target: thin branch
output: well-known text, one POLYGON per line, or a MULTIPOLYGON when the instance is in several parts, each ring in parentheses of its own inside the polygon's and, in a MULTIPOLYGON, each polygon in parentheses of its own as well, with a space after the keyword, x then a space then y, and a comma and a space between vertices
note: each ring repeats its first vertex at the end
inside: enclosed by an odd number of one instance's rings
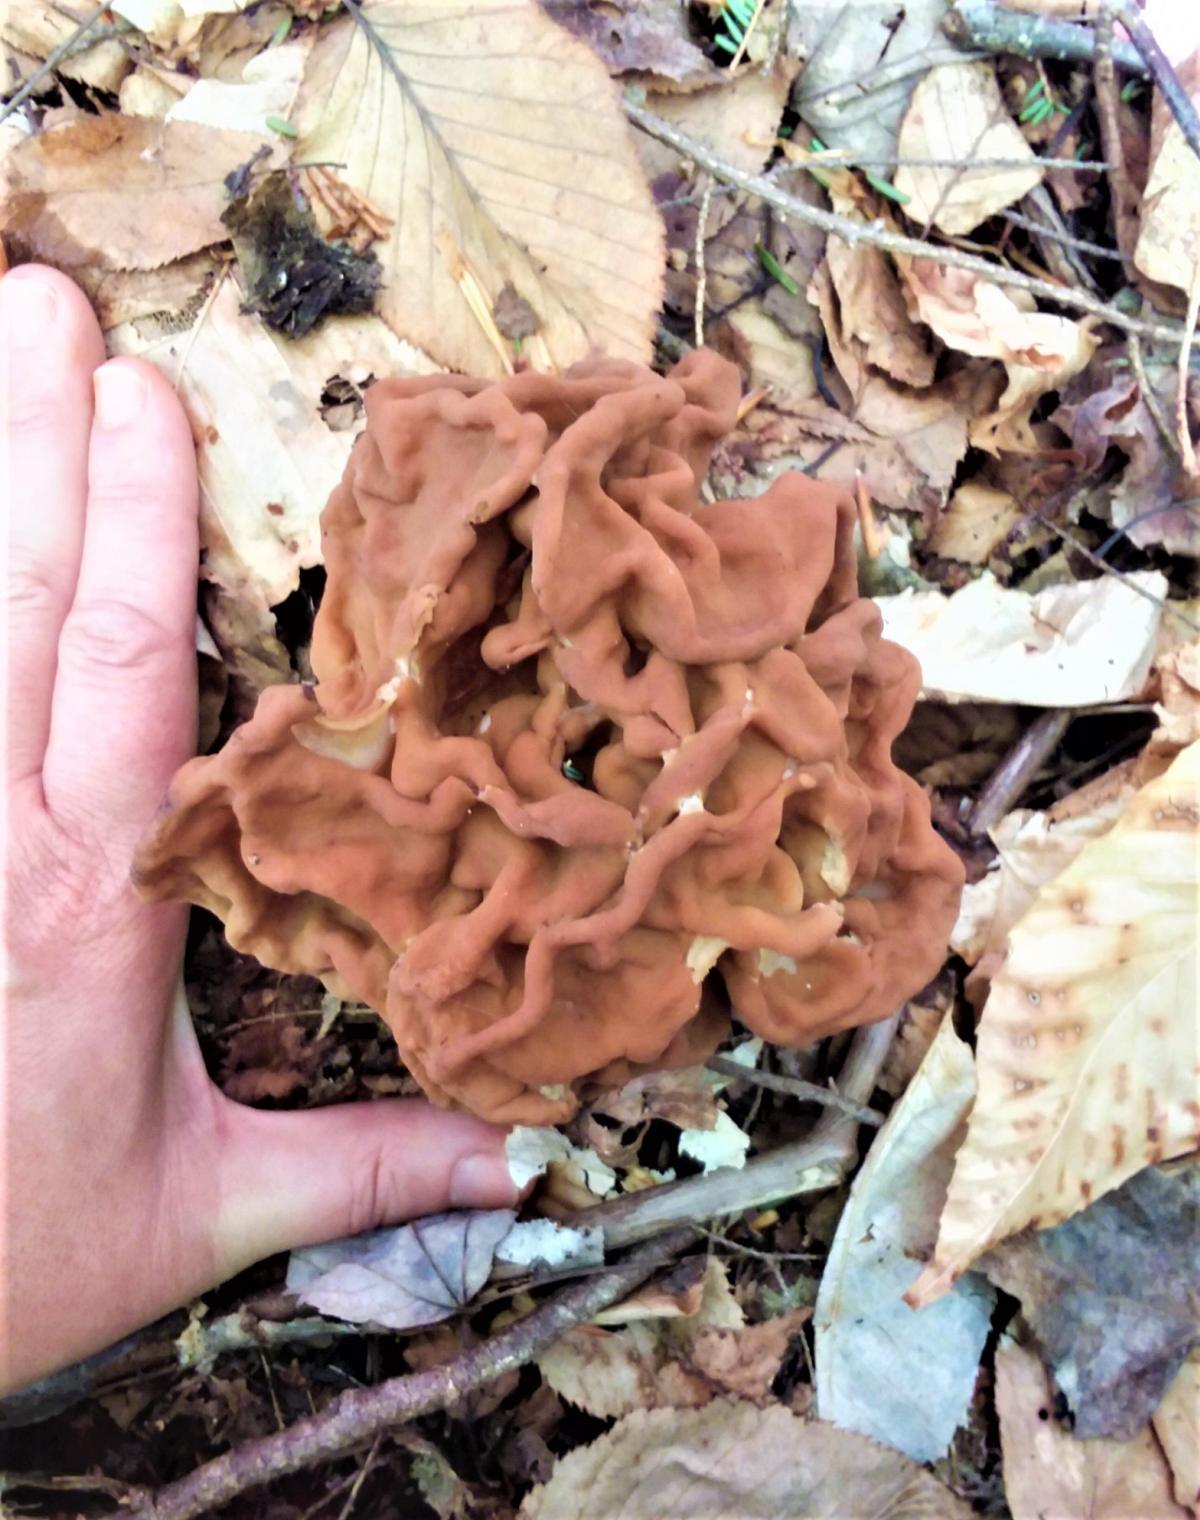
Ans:
MULTIPOLYGON (((989 54, 1004 53, 1029 59, 1052 59, 1067 62, 1089 62, 1095 55, 1095 39, 1089 29, 1068 20, 1015 12, 989 0, 959 0, 943 21, 942 30, 961 45, 979 49, 989 54)), ((1144 76, 1148 69, 1136 49, 1125 42, 1114 46, 1114 59, 1123 69, 1144 76)))
POLYGON ((816 1083, 780 1075, 755 1068, 751 1068, 721 1056, 713 1056, 707 1063, 708 1068, 722 1075, 737 1078, 775 1092, 836 1109, 869 1126, 878 1127, 883 1123, 885 1117, 873 1109, 847 1100, 834 1090, 816 1083))
POLYGON ((1152 31, 1136 8, 1127 2, 1117 6, 1116 17, 1124 25, 1193 152, 1200 158, 1200 116, 1171 63, 1159 46, 1152 31))
MULTIPOLYGON (((1149 379, 1140 340, 1135 333, 1127 334, 1127 347, 1130 365, 1138 382, 1139 391, 1166 450, 1172 458, 1179 458, 1178 441, 1168 421, 1160 399, 1149 379)), ((1188 344, 1186 340, 1180 351, 1180 363, 1186 373, 1189 354, 1188 344)))
POLYGON ((1200 316, 1200 253, 1196 253, 1185 321, 1185 336, 1179 358, 1175 408, 1179 457, 1189 477, 1195 477, 1197 470, 1196 452, 1192 441, 1188 411, 1188 391, 1191 350, 1198 316, 1200 316))
POLYGON ((1138 236, 1140 199, 1134 187, 1126 166, 1119 119, 1120 103, 1113 56, 1114 5, 1110 3, 1102 8, 1095 32, 1094 90, 1104 156, 1110 163, 1110 199, 1117 247, 1124 258, 1132 259, 1138 236))
POLYGON ((901 255, 929 259, 946 266, 963 269, 1002 285, 1022 289, 1034 296, 1087 313, 1103 321, 1153 339, 1181 345, 1184 331, 1179 323, 1153 323, 1134 318, 1083 291, 1027 275, 991 263, 981 257, 887 231, 881 224, 860 222, 811 206, 783 190, 769 178, 745 172, 723 159, 707 145, 627 99, 625 113, 635 125, 715 177, 765 201, 781 214, 817 227, 851 245, 867 243, 901 255))
POLYGON ((603 1274, 566 1288, 505 1331, 460 1354, 450 1363, 419 1373, 394 1378, 376 1387, 348 1390, 317 1415, 302 1419, 280 1432, 244 1444, 202 1465, 187 1476, 144 1498, 132 1511, 137 1520, 192 1520, 282 1476, 340 1457, 396 1426, 448 1406, 506 1372, 525 1366, 564 1332, 629 1294, 697 1238, 695 1230, 678 1228, 635 1251, 603 1274))
POLYGON ((970 815, 969 830, 973 835, 982 836, 1014 807, 1065 733, 1075 713, 1051 708, 1038 716, 1022 734, 988 779, 970 815))

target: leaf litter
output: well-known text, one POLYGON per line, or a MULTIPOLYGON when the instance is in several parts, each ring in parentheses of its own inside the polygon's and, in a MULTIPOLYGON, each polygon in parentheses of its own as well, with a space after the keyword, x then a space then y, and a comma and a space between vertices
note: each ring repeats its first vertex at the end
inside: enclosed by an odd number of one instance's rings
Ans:
MULTIPOLYGON (((8 261, 41 257, 77 276, 97 303, 112 352, 143 354, 170 376, 191 416, 201 466, 203 744, 222 744, 268 684, 303 678, 322 573, 317 515, 361 425, 363 392, 382 375, 558 369, 593 351, 668 362, 700 335, 742 366, 745 415, 716 458, 715 488, 753 494, 782 469, 799 467, 860 493, 860 566, 890 629, 925 665, 925 695, 898 749, 970 874, 947 966, 905 1011, 872 1100, 887 1117, 829 1191, 737 1207, 760 1167, 837 1117, 809 1095, 842 1079, 844 1041, 798 1052, 735 1046, 744 1079, 686 1067, 594 1095, 569 1130, 517 1138, 530 1194, 519 1210, 442 1216, 297 1254, 209 1294, 222 1347, 175 1378, 118 1368, 71 1417, 46 1417, 47 1471, 82 1472, 103 1410, 110 1470, 163 1481, 165 1440, 197 1459, 313 1412, 356 1383, 450 1366, 527 1318, 556 1284, 602 1276, 636 1232, 637 1209, 713 1188, 693 1247, 634 1294, 369 1456, 354 1488, 359 1514, 394 1514, 397 1494, 454 1516, 771 1513, 1180 1515, 1195 1512, 1194 1051, 1195 775, 1200 719, 1195 561, 1200 551, 1200 378, 1163 333, 1195 293, 1200 165, 1155 79, 1120 94, 1117 126, 1134 192, 1127 206, 1086 164, 1102 152, 1090 64, 951 46, 944 2, 753 8, 732 26, 719 6, 454 0, 256 6, 121 0, 62 58, 74 21, 20 2, 0 22, 12 82, 29 96, 6 124, 2 200, 8 261), (854 239, 832 238, 626 124, 620 92, 627 90, 744 175, 767 170, 799 205, 848 218, 854 239), (1017 274, 1090 291, 1111 315, 1102 321, 1010 283, 1017 274), (1022 771, 1022 744, 1041 713, 1069 715, 1058 746, 1022 771), (971 827, 984 788, 1004 798, 985 832, 971 827), (986 250, 993 274, 952 267, 955 252, 986 250), (928 245, 920 259, 889 245, 914 234, 928 245), (1157 331, 1129 341, 1133 308, 1157 331)), ((210 1065, 231 1097, 279 1108, 415 1091, 375 1015, 239 958, 208 928, 188 959, 189 994, 210 1065)), ((1179 18, 1151 13, 1185 94, 1200 96, 1200 59, 1179 18)), ((3 1449, 16 1480, 37 1461, 3 1449)), ((306 1496, 335 1492, 334 1468, 306 1496)))

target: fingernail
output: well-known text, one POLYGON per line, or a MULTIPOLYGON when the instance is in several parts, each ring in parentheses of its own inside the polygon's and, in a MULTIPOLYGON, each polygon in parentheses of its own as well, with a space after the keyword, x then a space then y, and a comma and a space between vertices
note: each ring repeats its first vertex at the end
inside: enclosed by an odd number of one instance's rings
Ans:
POLYGON ((45 341, 48 328, 56 320, 58 303, 56 291, 43 279, 9 277, 0 282, 0 300, 2 304, 4 333, 8 345, 15 348, 27 348, 45 341))
POLYGON ((94 372, 95 402, 95 418, 98 425, 106 430, 124 426, 135 419, 141 411, 145 400, 146 388, 145 380, 136 369, 125 365, 105 365, 94 372))
POLYGON ((452 1170, 449 1187, 449 1200, 452 1206, 501 1206, 516 1201, 518 1191, 510 1172, 503 1151, 472 1153, 460 1159, 452 1170))

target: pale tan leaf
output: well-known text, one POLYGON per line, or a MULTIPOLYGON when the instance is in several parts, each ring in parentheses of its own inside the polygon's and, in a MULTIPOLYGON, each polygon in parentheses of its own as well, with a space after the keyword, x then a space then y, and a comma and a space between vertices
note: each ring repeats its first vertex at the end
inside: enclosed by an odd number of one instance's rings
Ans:
MULTIPOLYGON (((7 46, 41 61, 76 35, 79 25, 68 8, 49 4, 44 0, 8 0, 0 10, 0 37, 7 46)), ((132 66, 128 52, 118 39, 109 36, 72 53, 59 63, 57 72, 97 89, 115 91, 132 66)), ((86 15, 86 7, 81 7, 80 14, 86 15)), ((11 81, 6 81, 6 88, 11 88, 11 81)))
POLYGON ((997 1349, 995 1362, 996 1396, 1002 1446, 1005 1495, 1014 1520, 1079 1520, 1185 1520, 1190 1512, 1172 1499, 1170 1469, 1150 1429, 1131 1441, 1077 1439, 1053 1418, 1054 1392, 1044 1367, 1033 1352, 1006 1338, 997 1349))
POLYGON ((917 85, 900 128, 897 152, 899 157, 965 161, 986 158, 1026 161, 1030 167, 965 169, 900 165, 894 178, 895 187, 909 198, 902 211, 920 225, 931 223, 947 235, 967 234, 1000 210, 1018 200, 1040 184, 1045 171, 1037 166, 1034 152, 1004 106, 991 59, 976 62, 942 63, 929 70, 917 85))
POLYGON ((245 64, 240 83, 201 78, 168 112, 168 121, 184 121, 272 138, 272 130, 267 124, 267 117, 287 118, 298 90, 311 44, 310 36, 267 50, 253 57, 245 64))
POLYGON ((916 1464, 858 1434, 817 1421, 805 1422, 779 1404, 760 1409, 750 1403, 720 1400, 699 1411, 662 1410, 629 1414, 590 1446, 578 1448, 559 1461, 549 1482, 532 1490, 522 1506, 519 1520, 714 1520, 778 1520, 786 1515, 812 1520, 968 1520, 971 1511, 916 1464))
POLYGON ((972 565, 983 564, 1023 514, 1023 509, 1012 494, 977 480, 970 480, 958 487, 935 525, 928 546, 936 554, 972 565))
POLYGON ((876 599, 884 618, 886 636, 908 649, 921 661, 924 694, 954 700, 1009 702, 1048 707, 1073 707, 1126 700, 1136 696, 1150 671, 1161 608, 1134 588, 1162 598, 1167 590, 1166 578, 1157 570, 1129 575, 1130 584, 1112 577, 1053 586, 1034 594, 1001 586, 987 573, 947 597, 939 592, 909 591, 876 599))
POLYGON ((494 377, 505 370, 503 354, 468 297, 474 289, 490 309, 507 284, 528 303, 542 323, 536 339, 554 365, 562 368, 593 350, 645 360, 661 296, 665 235, 635 155, 613 82, 594 53, 548 19, 534 0, 374 0, 357 13, 321 28, 293 116, 301 135, 297 157, 337 164, 340 179, 392 221, 389 239, 375 248, 387 273, 378 309, 395 331, 449 366, 494 377))
POLYGON ((999 359, 1007 369, 1007 384, 992 410, 973 418, 970 431, 970 444, 993 453, 1005 450, 1036 453, 1041 446, 1029 419, 1035 403, 1049 390, 1058 389, 1085 367, 1099 344, 1090 319, 1079 321, 1022 307, 1009 291, 971 272, 945 267, 932 260, 897 256, 896 263, 906 284, 912 310, 950 347, 969 355, 999 359))
POLYGON ((1069 1217, 1143 1168, 1200 1146, 1196 1025, 1200 744, 1192 744, 1163 774, 1138 791, 1113 829, 1090 844, 1037 898, 1010 934, 1007 960, 994 981, 977 1032, 979 1091, 943 1210, 936 1254, 909 1296, 918 1305, 938 1297, 987 1248, 1026 1227, 1045 1228, 1069 1217))
POLYGON ((334 375, 361 381, 373 374, 431 373, 430 361, 398 340, 377 317, 336 317, 299 343, 276 338, 257 317, 241 314, 238 288, 228 277, 193 325, 181 332, 143 333, 132 323, 109 335, 113 352, 142 354, 179 385, 196 437, 201 487, 201 533, 205 576, 264 612, 296 588, 300 569, 320 563, 319 513, 345 465, 354 435, 329 428, 318 411, 323 387, 334 375))
POLYGON ((1166 128, 1159 150, 1154 160, 1143 199, 1143 216, 1134 255, 1135 264, 1148 278, 1190 292, 1200 270, 1200 161, 1187 142, 1180 127, 1173 119, 1166 128))
POLYGON ((8 155, 0 208, 7 234, 32 256, 68 270, 102 264, 111 268, 149 270, 229 238, 219 218, 228 201, 223 178, 250 155, 246 135, 187 123, 166 124, 146 118, 108 114, 74 119, 28 139, 8 155))
POLYGON ((1172 1469, 1176 1501, 1194 1515, 1200 1512, 1200 1443, 1196 1441, 1197 1413, 1200 1409, 1200 1349, 1191 1355, 1181 1368, 1152 1418, 1152 1426, 1172 1469))
POLYGON ((685 93, 651 93, 647 99, 647 108, 704 143, 736 167, 753 174, 760 171, 770 157, 796 69, 778 63, 764 70, 754 69, 701 90, 685 93))

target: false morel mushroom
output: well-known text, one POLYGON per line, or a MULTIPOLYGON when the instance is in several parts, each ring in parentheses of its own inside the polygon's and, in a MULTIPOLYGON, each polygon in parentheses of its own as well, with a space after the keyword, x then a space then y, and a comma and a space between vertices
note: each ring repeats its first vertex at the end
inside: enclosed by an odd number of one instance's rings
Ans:
POLYGON ((233 946, 282 971, 317 975, 336 995, 363 1000, 387 1018, 405 1062, 431 1098, 503 1122, 560 1123, 586 1093, 647 1068, 702 1061, 727 1031, 730 1012, 766 1039, 791 1046, 888 1015, 940 967, 962 884, 958 860, 932 829, 926 796, 890 759, 920 685, 915 660, 881 637, 878 610, 857 593, 852 500, 843 490, 790 473, 754 499, 710 501, 703 485, 714 445, 734 425, 740 385, 733 366, 701 350, 663 377, 629 362, 589 361, 558 377, 527 372, 493 385, 453 376, 380 381, 366 394, 367 425, 321 518, 327 579, 310 650, 316 683, 273 687, 220 753, 184 765, 134 867, 145 897, 188 899, 220 915, 233 946))

